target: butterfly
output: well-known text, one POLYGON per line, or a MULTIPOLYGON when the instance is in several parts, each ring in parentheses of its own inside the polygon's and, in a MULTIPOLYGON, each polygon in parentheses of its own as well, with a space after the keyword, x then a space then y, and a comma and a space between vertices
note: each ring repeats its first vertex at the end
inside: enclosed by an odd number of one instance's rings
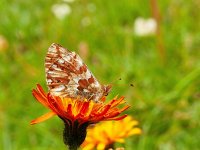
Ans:
POLYGON ((107 96, 110 91, 112 86, 110 85, 106 85, 100 84, 88 68, 87 66, 82 60, 79 55, 66 49, 60 45, 58 44, 53 43, 49 48, 45 59, 45 66, 46 80, 49 91, 52 94, 58 96, 83 99, 92 100, 98 103, 103 96, 107 96))

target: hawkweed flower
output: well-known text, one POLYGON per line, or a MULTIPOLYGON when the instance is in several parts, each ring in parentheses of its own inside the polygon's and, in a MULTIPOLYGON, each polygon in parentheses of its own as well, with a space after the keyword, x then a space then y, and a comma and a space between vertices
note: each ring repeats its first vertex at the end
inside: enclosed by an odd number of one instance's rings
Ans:
POLYGON ((114 121, 106 122, 102 122, 96 125, 92 128, 88 129, 88 133, 86 138, 83 144, 82 145, 83 150, 92 150, 96 148, 98 150, 102 150, 110 148, 111 150, 114 146, 115 141, 116 142, 123 143, 125 140, 125 138, 130 136, 133 135, 141 134, 141 129, 134 126, 138 125, 138 121, 137 121, 133 119, 129 116, 128 115, 125 119, 113 122, 114 121))
POLYGON ((130 107, 131 106, 127 105, 120 109, 116 107, 119 105, 125 103, 125 101, 123 97, 117 98, 117 97, 112 100, 106 104, 104 103, 106 99, 103 96, 101 104, 99 101, 99 103, 92 101, 84 100, 77 98, 72 98, 57 96, 53 96, 50 92, 46 93, 44 91, 40 85, 38 84, 36 89, 32 90, 33 95, 36 99, 38 101, 46 107, 50 109, 51 111, 44 115, 30 122, 33 124, 39 123, 48 119, 51 117, 56 115, 64 121, 65 129, 64 127, 63 135, 64 143, 69 146, 69 150, 76 150, 82 143, 85 139, 86 135, 86 131, 87 127, 91 124, 95 124, 101 121, 114 120, 120 120, 126 117, 128 115, 117 116, 130 107))

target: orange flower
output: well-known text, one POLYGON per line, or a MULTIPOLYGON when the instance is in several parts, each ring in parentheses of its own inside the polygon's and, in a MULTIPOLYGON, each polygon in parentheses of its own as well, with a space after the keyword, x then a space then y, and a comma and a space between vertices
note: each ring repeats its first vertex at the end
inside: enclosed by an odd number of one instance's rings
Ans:
POLYGON ((122 143, 124 142, 124 138, 128 137, 132 135, 139 134, 142 132, 140 128, 134 126, 138 125, 138 121, 134 120, 129 116, 124 119, 119 121, 111 122, 103 122, 98 124, 93 127, 95 128, 88 129, 88 133, 84 143, 82 145, 83 150, 92 150, 96 148, 97 150, 101 150, 110 148, 110 147, 112 148, 115 142, 119 142, 122 143))
POLYGON ((76 98, 77 99, 72 98, 56 96, 51 95, 51 93, 45 93, 41 86, 38 84, 36 89, 32 90, 33 95, 38 101, 51 110, 50 112, 32 121, 31 120, 31 124, 35 124, 46 120, 53 116, 57 115, 59 117, 63 120, 65 124, 64 135, 63 134, 65 144, 66 144, 72 147, 79 147, 82 142, 84 141, 86 134, 86 128, 91 124, 97 123, 101 121, 112 120, 120 120, 126 117, 128 115, 117 116, 130 107, 131 106, 127 105, 120 109, 117 106, 125 103, 124 97, 118 98, 117 100, 117 97, 112 100, 106 104, 103 103, 106 99, 104 96, 102 99, 102 103, 95 103, 97 102, 91 101, 86 100, 88 99, 83 100, 76 98))

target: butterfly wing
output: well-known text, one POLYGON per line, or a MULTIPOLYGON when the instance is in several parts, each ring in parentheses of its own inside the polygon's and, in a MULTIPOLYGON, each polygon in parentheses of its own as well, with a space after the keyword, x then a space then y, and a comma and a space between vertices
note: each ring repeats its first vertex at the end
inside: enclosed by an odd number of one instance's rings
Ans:
POLYGON ((105 87, 101 85, 83 62, 81 58, 74 52, 72 52, 68 50, 57 44, 53 43, 49 48, 45 59, 45 64, 46 80, 49 90, 52 94, 57 95, 66 96, 75 98, 78 97, 90 99, 94 99, 95 101, 103 96, 104 92, 103 87, 105 87))

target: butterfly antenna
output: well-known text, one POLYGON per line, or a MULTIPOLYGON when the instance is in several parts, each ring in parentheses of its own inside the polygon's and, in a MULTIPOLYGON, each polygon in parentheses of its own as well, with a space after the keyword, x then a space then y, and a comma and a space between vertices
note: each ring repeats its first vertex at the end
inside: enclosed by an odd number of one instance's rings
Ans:
MULTIPOLYGON (((120 78, 118 78, 114 80, 112 81, 114 82, 111 82, 112 85, 117 86, 127 86, 127 84, 119 84, 115 82, 119 81, 123 81, 122 80, 121 76, 120 78)), ((132 83, 129 84, 131 85, 129 86, 134 87, 134 84, 132 83)))
POLYGON ((121 81, 122 80, 121 76, 120 78, 118 78, 112 81, 111 84, 112 85, 116 85, 117 80, 118 81, 121 81))

